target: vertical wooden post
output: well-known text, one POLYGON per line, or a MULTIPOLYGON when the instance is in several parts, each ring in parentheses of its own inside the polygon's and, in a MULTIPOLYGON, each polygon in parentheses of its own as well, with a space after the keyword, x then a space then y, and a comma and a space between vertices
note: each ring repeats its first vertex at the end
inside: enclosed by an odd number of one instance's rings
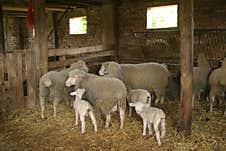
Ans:
POLYGON ((3 112, 5 107, 4 105, 5 101, 5 97, 4 86, 4 63, 3 65, 4 54, 2 53, 0 53, 0 97, 1 95, 0 100, 0 112, 3 112))
POLYGON ((3 13, 2 4, 2 0, 0 0, 0 52, 5 52, 5 46, 4 37, 4 33, 3 18, 3 13))
POLYGON ((56 50, 58 47, 59 49, 59 39, 57 31, 57 14, 55 13, 53 13, 53 19, 54 33, 54 40, 56 50))
POLYGON ((34 49, 36 58, 37 70, 37 75, 38 79, 42 75, 48 71, 48 41, 46 27, 45 7, 45 0, 34 0, 35 12, 34 11, 35 19, 35 30, 34 45, 34 49))
POLYGON ((114 49, 114 54, 115 59, 117 59, 118 53, 116 49, 117 49, 117 41, 118 43, 117 36, 117 14, 116 3, 112 0, 108 0, 103 4, 102 8, 103 12, 103 43, 104 49, 114 49))
POLYGON ((191 127, 192 97, 192 79, 193 53, 193 0, 179 0, 179 21, 180 41, 180 62, 181 68, 180 66, 181 72, 181 77, 180 82, 181 80, 180 101, 180 126, 181 130, 185 136, 187 136, 191 135, 191 127))

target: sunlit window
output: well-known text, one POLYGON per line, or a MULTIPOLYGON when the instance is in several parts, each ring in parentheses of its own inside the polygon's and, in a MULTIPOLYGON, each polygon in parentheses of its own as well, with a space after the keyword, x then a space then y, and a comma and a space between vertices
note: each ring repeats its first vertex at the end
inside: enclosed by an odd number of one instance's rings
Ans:
POLYGON ((85 16, 81 16, 83 17, 74 17, 69 19, 69 34, 86 34, 87 32, 87 17, 85 16))
POLYGON ((173 27, 177 27, 177 5, 166 5, 168 6, 151 7, 147 8, 147 29, 165 28, 173 27))

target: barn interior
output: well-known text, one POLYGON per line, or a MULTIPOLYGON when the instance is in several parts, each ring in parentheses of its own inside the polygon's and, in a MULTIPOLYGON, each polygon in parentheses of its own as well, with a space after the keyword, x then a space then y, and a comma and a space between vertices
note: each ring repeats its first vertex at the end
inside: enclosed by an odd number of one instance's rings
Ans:
POLYGON ((216 102, 213 112, 209 113, 209 104, 204 96, 191 107, 192 91, 192 68, 197 66, 197 58, 199 54, 204 54, 210 65, 212 70, 220 67, 226 51, 226 0, 190 0, 186 1, 180 0, 66 0, 0 0, 0 122, 0 150, 165 150, 220 150, 226 150, 226 118, 222 116, 226 105, 216 102), (112 121, 109 129, 105 129, 103 119, 97 114, 98 133, 93 133, 91 121, 87 120, 87 131, 84 135, 80 133, 80 125, 74 128, 74 110, 63 103, 59 105, 58 115, 55 119, 52 115, 52 103, 47 104, 46 117, 43 121, 40 117, 40 109, 38 85, 40 77, 49 71, 67 68, 75 61, 84 60, 89 68, 89 72, 97 74, 102 62, 115 61, 122 64, 127 63, 135 64, 139 63, 152 62, 165 63, 174 78, 174 85, 169 86, 172 91, 168 92, 175 98, 170 97, 162 104, 153 105, 165 110, 166 116, 166 136, 162 141, 162 145, 158 146, 154 136, 142 136, 142 119, 134 112, 132 117, 128 117, 127 111, 124 129, 119 129, 119 120, 118 113, 112 115, 112 121), (164 27, 157 27, 158 23, 148 24, 149 14, 153 8, 163 8, 169 6, 174 6, 176 14, 175 25, 164 27), (75 19, 82 20, 82 29, 76 25, 75 19), (182 133, 181 129, 185 130, 189 135, 182 133))

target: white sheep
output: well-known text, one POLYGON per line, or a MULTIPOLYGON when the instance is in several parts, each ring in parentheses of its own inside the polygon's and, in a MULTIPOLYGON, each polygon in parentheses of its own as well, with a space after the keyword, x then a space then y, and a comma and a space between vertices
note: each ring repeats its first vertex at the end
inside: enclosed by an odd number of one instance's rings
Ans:
MULTIPOLYGON (((133 89, 129 91, 127 98, 128 103, 133 103, 137 102, 146 103, 150 104, 151 107, 151 95, 147 90, 141 89, 133 89)), ((130 118, 132 114, 132 108, 133 107, 129 106, 129 114, 130 118)))
POLYGON ((165 118, 166 116, 164 112, 160 109, 154 107, 150 107, 148 106, 150 105, 139 102, 135 102, 137 103, 129 103, 130 106, 134 106, 137 113, 138 114, 140 115, 143 120, 143 136, 147 135, 146 134, 146 129, 148 125, 149 133, 149 135, 152 135, 152 129, 151 125, 153 124, 153 125, 155 132, 158 145, 161 145, 160 137, 160 133, 158 128, 161 122, 161 137, 162 139, 165 135, 166 130, 165 125, 165 118))
POLYGON ((74 92, 71 92, 70 95, 75 96, 75 100, 73 106, 74 106, 75 114, 75 126, 79 125, 78 124, 78 116, 80 117, 81 123, 81 133, 85 133, 85 116, 89 115, 91 119, 92 123, 94 127, 94 131, 97 132, 97 124, 95 116, 93 112, 93 108, 87 101, 83 100, 82 99, 83 94, 85 93, 85 89, 78 89, 74 92))

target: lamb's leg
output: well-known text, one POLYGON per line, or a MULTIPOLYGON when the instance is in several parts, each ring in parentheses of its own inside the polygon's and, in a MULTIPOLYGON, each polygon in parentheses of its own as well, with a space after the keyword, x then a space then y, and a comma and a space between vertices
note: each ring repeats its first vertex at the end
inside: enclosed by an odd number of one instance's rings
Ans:
POLYGON ((163 119, 165 118, 161 119, 161 138, 163 138, 165 136, 166 130, 165 124, 166 126, 165 121, 165 119, 163 119))
POLYGON ((149 135, 152 135, 152 123, 148 122, 149 135))
POLYGON ((129 117, 133 116, 132 115, 132 107, 129 107, 129 117))
POLYGON ((77 113, 75 109, 75 126, 79 125, 78 124, 78 111, 77 113))
POLYGON ((143 119, 143 134, 141 135, 145 136, 146 134, 147 122, 147 120, 145 119, 143 119))
POLYGON ((80 114, 81 127, 81 132, 82 134, 85 133, 85 117, 81 115, 80 114))
POLYGON ((119 107, 120 121, 120 129, 122 129, 124 125, 125 114, 125 110, 121 107, 119 107))
POLYGON ((40 101, 41 111, 41 118, 44 119, 44 115, 45 107, 45 98, 44 97, 40 97, 40 101))
POLYGON ((94 131, 97 132, 97 124, 95 116, 93 112, 94 111, 90 111, 89 114, 90 117, 93 125, 94 127, 94 131))
POLYGON ((109 128, 110 123, 111 119, 111 116, 109 112, 106 116, 105 114, 106 117, 105 128, 109 128))
POLYGON ((161 145, 160 137, 160 133, 158 127, 160 120, 157 120, 154 124, 153 122, 155 132, 158 145, 161 145))

